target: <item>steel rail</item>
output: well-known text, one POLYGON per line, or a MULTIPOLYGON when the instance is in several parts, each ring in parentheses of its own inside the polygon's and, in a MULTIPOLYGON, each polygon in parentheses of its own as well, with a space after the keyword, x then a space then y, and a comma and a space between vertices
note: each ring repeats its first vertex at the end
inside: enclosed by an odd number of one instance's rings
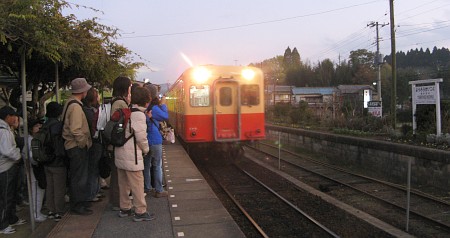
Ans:
MULTIPOLYGON (((406 211, 405 207, 392 203, 385 199, 376 196, 346 183, 337 180, 328 176, 321 174, 310 169, 305 168, 301 166, 286 160, 279 158, 289 164, 295 167, 297 167, 321 177, 355 190, 390 205, 402 210, 406 211)), ((410 214, 411 213, 426 220, 450 230, 450 226, 438 220, 436 220, 418 212, 410 210, 410 214)), ((375 182, 379 182, 379 180, 368 177, 353 174, 353 173, 343 170, 342 172, 368 179, 375 182)), ((276 158, 278 158, 277 156, 272 154, 253 147, 247 146, 249 148, 276 158)), ((296 154, 292 152, 286 152, 303 158, 303 156, 296 154)), ((390 186, 399 189, 398 187, 389 185, 389 183, 385 184, 381 182, 381 183, 387 186, 390 186)), ((322 162, 310 159, 310 161, 316 162, 321 165, 322 162)), ((333 166, 326 164, 323 166, 328 166, 329 168, 334 169, 333 166)), ((447 203, 444 204, 448 205, 447 203)))
POLYGON ((228 196, 239 209, 242 213, 262 236, 265 238, 269 238, 269 237, 265 232, 252 217, 239 202, 239 201, 236 200, 231 192, 222 185, 214 176, 210 176, 221 188, 228 196))
POLYGON ((276 192, 259 180, 246 171, 241 169, 243 172, 251 178, 269 191, 291 207, 301 214, 306 218, 312 222, 314 224, 333 237, 341 237, 316 220, 308 214, 300 209, 276 192))

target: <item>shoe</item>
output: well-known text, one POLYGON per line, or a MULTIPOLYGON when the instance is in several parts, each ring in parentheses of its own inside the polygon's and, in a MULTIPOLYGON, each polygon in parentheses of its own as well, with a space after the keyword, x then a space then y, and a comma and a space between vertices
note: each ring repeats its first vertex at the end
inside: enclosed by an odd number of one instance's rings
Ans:
POLYGON ((100 198, 98 199, 103 198, 106 196, 104 194, 100 193, 99 192, 96 196, 96 198, 100 198))
POLYGON ((120 211, 121 210, 120 207, 116 206, 112 206, 111 209, 113 211, 120 211))
POLYGON ((94 210, 90 209, 90 207, 88 207, 84 206, 84 210, 92 212, 94 210))
POLYGON ((11 226, 15 226, 22 225, 27 223, 27 221, 23 219, 18 219, 18 221, 16 223, 12 224, 9 225, 11 226))
POLYGON ((39 216, 35 218, 35 221, 38 222, 44 222, 47 218, 44 216, 39 216))
POLYGON ((84 215, 89 215, 93 214, 93 211, 92 210, 88 210, 84 207, 81 207, 77 209, 71 209, 71 213, 75 215, 81 215, 86 216, 84 215))
POLYGON ((103 200, 97 197, 96 197, 91 200, 89 201, 92 202, 100 202, 103 200))
POLYGON ((56 214, 57 213, 54 213, 50 211, 47 216, 47 218, 52 219, 54 219, 56 214))
POLYGON ((55 217, 53 218, 55 222, 57 222, 61 220, 62 218, 62 216, 57 213, 53 216, 55 217))
POLYGON ((135 214, 133 218, 133 221, 137 222, 144 221, 150 221, 155 219, 155 215, 154 214, 150 214, 147 212, 140 214, 135 214))
POLYGON ((120 212, 119 210, 118 216, 122 218, 130 216, 133 216, 134 213, 132 209, 124 210, 120 209, 120 212))
POLYGON ((164 191, 160 192, 155 192, 154 195, 155 198, 167 197, 168 196, 168 192, 167 191, 164 191))
POLYGON ((0 230, 0 234, 12 234, 16 232, 16 230, 11 226, 7 226, 9 227, 4 228, 6 229, 0 230))

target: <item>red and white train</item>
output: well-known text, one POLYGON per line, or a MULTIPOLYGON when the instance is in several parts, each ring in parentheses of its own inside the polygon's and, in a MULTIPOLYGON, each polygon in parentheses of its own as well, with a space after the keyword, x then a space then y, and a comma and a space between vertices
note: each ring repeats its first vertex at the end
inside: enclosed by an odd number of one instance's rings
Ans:
POLYGON ((188 144, 197 143, 214 143, 229 144, 238 142, 259 140, 265 138, 264 90, 264 79, 262 71, 258 68, 253 67, 204 65, 187 69, 176 81, 165 95, 169 112, 169 122, 173 126, 178 137, 188 144))

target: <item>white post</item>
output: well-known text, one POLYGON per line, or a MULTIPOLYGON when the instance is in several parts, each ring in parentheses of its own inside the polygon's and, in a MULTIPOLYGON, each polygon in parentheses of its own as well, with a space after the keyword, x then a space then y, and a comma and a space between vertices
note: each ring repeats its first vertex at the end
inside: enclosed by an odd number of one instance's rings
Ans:
POLYGON ((416 85, 414 84, 412 84, 412 111, 413 127, 413 133, 415 136, 417 127, 416 116, 416 108, 417 108, 416 104, 415 93, 416 89, 416 85))
POLYGON ((441 118, 440 101, 440 96, 439 83, 437 82, 435 82, 436 96, 436 136, 440 136, 441 134, 441 118))
POLYGON ((411 168, 412 158, 410 157, 408 161, 407 181, 407 201, 406 218, 406 229, 407 233, 409 229, 409 224, 410 206, 410 200, 411 182, 411 168))
POLYGON ((280 171, 281 169, 281 132, 279 132, 278 147, 278 167, 280 171))

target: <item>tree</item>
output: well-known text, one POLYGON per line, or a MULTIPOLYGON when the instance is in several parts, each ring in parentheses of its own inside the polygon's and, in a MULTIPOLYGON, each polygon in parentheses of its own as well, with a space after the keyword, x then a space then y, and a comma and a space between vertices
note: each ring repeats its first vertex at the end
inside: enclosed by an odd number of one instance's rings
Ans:
POLYGON ((373 65, 375 54, 364 49, 359 49, 355 51, 351 51, 349 56, 350 60, 349 62, 352 69, 352 84, 372 84, 376 77, 375 78, 376 73, 373 65))
POLYGON ((290 48, 291 47, 287 47, 287 48, 284 53, 283 60, 283 66, 285 70, 285 71, 289 70, 289 69, 292 64, 292 52, 290 48))
POLYGON ((332 82, 335 76, 335 70, 333 62, 329 59, 326 59, 321 62, 318 63, 317 67, 314 68, 317 80, 317 86, 325 87, 333 85, 332 84, 332 82))
POLYGON ((61 12, 64 7, 71 7, 69 3, 63 0, 30 0, 26 1, 12 0, 0 2, 0 51, 9 53, 0 55, 0 62, 15 72, 19 72, 19 54, 27 53, 27 84, 33 92, 33 99, 32 106, 36 107, 38 98, 45 99, 53 94, 55 85, 54 80, 54 75, 56 64, 60 69, 60 76, 61 86, 65 86, 74 77, 84 77, 100 86, 107 84, 116 77, 124 74, 133 78, 135 71, 143 63, 134 63, 127 57, 131 52, 126 48, 114 42, 117 36, 117 29, 100 24, 95 18, 81 21, 76 19, 75 15, 63 16, 61 12))

